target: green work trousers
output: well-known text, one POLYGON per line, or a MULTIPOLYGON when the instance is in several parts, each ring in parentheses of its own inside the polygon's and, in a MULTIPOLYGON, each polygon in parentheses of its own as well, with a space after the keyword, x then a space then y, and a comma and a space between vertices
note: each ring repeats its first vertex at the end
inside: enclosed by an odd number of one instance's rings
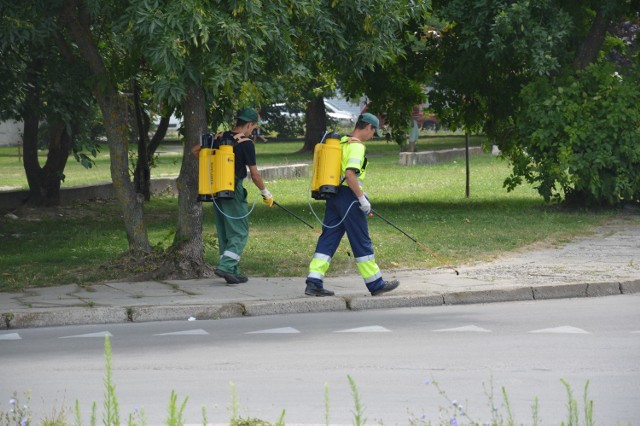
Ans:
POLYGON ((218 237, 220 258, 217 268, 219 271, 235 275, 239 275, 239 270, 238 265, 243 251, 248 239, 248 214, 247 192, 243 186, 243 180, 239 179, 236 184, 233 198, 225 199, 216 199, 215 219, 218 237))

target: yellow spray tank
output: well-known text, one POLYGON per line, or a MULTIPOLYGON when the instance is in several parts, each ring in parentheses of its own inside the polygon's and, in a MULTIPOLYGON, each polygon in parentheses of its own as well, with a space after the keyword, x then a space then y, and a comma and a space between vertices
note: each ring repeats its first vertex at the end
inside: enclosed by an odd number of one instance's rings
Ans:
POLYGON ((233 198, 235 187, 235 156, 233 150, 236 141, 231 137, 221 139, 219 147, 212 152, 213 184, 213 190, 214 198, 233 198))
POLYGON ((232 136, 224 134, 220 139, 216 139, 210 134, 202 135, 201 144, 201 149, 199 155, 199 174, 198 201, 211 201, 215 199, 226 198, 233 198, 235 186, 235 156, 233 150, 235 144, 235 140, 232 136))
POLYGON ((201 136, 201 147, 198 158, 198 193, 197 200, 201 202, 206 201, 213 201, 213 173, 211 160, 214 140, 213 136, 209 134, 206 134, 201 136))
POLYGON ((311 189, 311 194, 314 199, 325 200, 337 193, 340 185, 340 178, 342 155, 342 148, 340 142, 340 136, 336 133, 327 134, 325 141, 316 145, 314 150, 313 169, 313 173, 311 189))

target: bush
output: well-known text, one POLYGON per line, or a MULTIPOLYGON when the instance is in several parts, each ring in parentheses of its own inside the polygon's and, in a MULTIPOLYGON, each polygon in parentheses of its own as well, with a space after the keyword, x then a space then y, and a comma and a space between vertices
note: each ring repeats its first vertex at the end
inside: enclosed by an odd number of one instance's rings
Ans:
POLYGON ((523 178, 532 183, 545 200, 562 200, 583 205, 615 205, 627 202, 637 202, 640 197, 640 109, 636 108, 640 101, 640 90, 637 70, 622 76, 609 64, 596 64, 574 74, 554 79, 541 78, 525 87, 522 92, 524 106, 517 122, 522 147, 509 154, 514 166, 512 174, 504 184, 510 190, 521 183, 523 178))

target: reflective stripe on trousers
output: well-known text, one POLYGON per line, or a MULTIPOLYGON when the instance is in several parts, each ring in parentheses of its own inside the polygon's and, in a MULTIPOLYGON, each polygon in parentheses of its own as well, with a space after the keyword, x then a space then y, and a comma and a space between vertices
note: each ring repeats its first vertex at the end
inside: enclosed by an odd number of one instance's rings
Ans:
POLYGON ((369 290, 378 288, 382 280, 379 268, 375 261, 373 247, 369 235, 367 217, 359 208, 359 203, 350 188, 341 186, 336 195, 328 200, 326 206, 322 233, 318 240, 314 256, 310 263, 307 281, 322 286, 324 277, 330 265, 331 259, 334 255, 343 236, 346 232, 354 256, 356 260, 358 269, 369 290))

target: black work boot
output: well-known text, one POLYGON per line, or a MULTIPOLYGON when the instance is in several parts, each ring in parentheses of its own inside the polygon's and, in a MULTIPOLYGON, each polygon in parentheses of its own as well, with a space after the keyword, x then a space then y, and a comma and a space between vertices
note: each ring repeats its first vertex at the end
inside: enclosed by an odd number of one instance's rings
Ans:
POLYGON ((244 283, 248 281, 247 277, 239 274, 237 275, 232 274, 216 269, 214 272, 215 275, 219 277, 224 278, 228 285, 229 284, 235 284, 244 283))
POLYGON ((383 286, 380 288, 376 290, 371 292, 372 296, 376 296, 388 292, 395 290, 399 285, 399 281, 397 280, 393 280, 391 281, 383 281, 383 286))
POLYGON ((307 282, 306 285, 305 294, 311 296, 325 297, 326 296, 334 296, 335 293, 333 291, 327 290, 322 287, 312 283, 307 282))

